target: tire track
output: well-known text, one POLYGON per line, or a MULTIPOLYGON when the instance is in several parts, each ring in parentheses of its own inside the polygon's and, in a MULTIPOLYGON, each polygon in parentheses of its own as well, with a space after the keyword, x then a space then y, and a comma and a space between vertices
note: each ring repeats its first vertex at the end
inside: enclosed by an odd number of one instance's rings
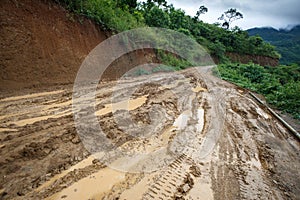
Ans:
POLYGON ((174 161, 163 171, 158 175, 159 178, 152 184, 150 186, 147 192, 143 194, 143 199, 148 200, 159 199, 163 200, 168 199, 174 199, 174 194, 176 194, 181 185, 182 185, 189 175, 189 168, 193 165, 195 164, 193 160, 185 154, 182 154, 174 161))

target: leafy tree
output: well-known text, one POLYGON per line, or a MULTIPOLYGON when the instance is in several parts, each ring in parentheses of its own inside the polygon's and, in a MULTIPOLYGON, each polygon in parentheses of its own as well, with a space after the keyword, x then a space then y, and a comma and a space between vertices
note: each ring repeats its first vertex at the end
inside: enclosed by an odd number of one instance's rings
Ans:
POLYGON ((196 14, 193 19, 196 20, 198 20, 201 14, 206 14, 204 13, 208 12, 208 8, 202 5, 202 6, 199 7, 199 9, 196 13, 196 14))
POLYGON ((215 42, 210 44, 208 47, 210 51, 211 55, 215 56, 220 59, 223 59, 225 52, 226 48, 225 50, 225 47, 220 41, 216 40, 215 42))
POLYGON ((150 10, 144 13, 145 23, 151 27, 155 27, 168 28, 170 24, 170 19, 169 15, 157 6, 153 6, 150 10))
POLYGON ((218 20, 222 20, 224 21, 222 25, 225 29, 229 29, 230 25, 232 22, 243 18, 243 15, 234 8, 232 8, 228 10, 221 15, 222 16, 218 18, 218 20))
POLYGON ((161 6, 162 5, 166 7, 167 5, 167 1, 165 0, 148 0, 146 1, 151 1, 155 2, 158 6, 161 6))
POLYGON ((147 7, 145 8, 150 9, 155 6, 161 7, 159 6, 163 5, 165 7, 167 7, 167 3, 166 0, 148 0, 145 2, 143 2, 143 6, 144 8, 147 7))
POLYGON ((116 0, 117 4, 117 6, 124 9, 124 8, 128 7, 132 14, 134 11, 134 10, 138 5, 137 0, 116 0))
POLYGON ((189 21, 188 17, 183 10, 179 9, 175 9, 172 4, 169 6, 167 11, 170 18, 170 27, 168 28, 175 30, 179 30, 180 28, 189 29, 189 21))

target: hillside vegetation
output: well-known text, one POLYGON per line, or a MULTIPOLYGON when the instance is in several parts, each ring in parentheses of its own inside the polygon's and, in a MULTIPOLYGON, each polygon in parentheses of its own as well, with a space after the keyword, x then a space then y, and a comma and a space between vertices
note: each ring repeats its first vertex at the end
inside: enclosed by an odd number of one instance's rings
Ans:
POLYGON ((218 70, 221 74, 222 78, 231 82, 235 83, 240 86, 251 90, 264 95, 268 103, 269 103, 281 110, 292 114, 295 118, 300 119, 300 67, 296 64, 289 66, 281 65, 277 67, 263 67, 258 65, 252 64, 240 64, 223 64, 218 66, 218 70))
POLYGON ((268 43, 264 42, 262 38, 258 36, 249 36, 247 32, 237 27, 230 29, 222 28, 220 24, 209 24, 201 21, 201 15, 199 16, 192 17, 188 15, 181 9, 175 8, 172 4, 168 5, 166 1, 162 0, 149 0, 143 3, 138 3, 134 0, 117 1, 111 0, 55 0, 59 3, 71 11, 79 15, 85 16, 92 19, 104 29, 117 33, 123 31, 145 26, 167 28, 181 32, 193 38, 200 44, 207 48, 210 54, 222 62, 226 60, 225 52, 234 52, 239 54, 262 55, 274 58, 278 58, 280 57, 273 46, 268 43))
POLYGON ((284 64, 288 64, 295 63, 300 64, 300 25, 294 27, 290 30, 283 30, 285 29, 278 30, 271 28, 257 28, 249 29, 248 31, 249 35, 256 36, 256 35, 262 37, 265 41, 269 42, 273 45, 276 46, 276 49, 282 56, 279 63, 284 64))

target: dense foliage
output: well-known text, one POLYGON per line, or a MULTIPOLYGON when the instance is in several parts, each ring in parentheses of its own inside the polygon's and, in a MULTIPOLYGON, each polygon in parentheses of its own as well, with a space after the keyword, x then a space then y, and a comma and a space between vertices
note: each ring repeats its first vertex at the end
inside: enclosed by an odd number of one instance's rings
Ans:
POLYGON ((234 83, 238 85, 252 90, 265 96, 267 101, 279 109, 287 112, 292 114, 296 118, 300 119, 300 69, 299 65, 294 64, 289 66, 282 65, 277 67, 263 67, 258 65, 252 64, 234 64, 222 64, 218 66, 218 70, 224 80, 227 80, 234 83))
POLYGON ((134 0, 56 0, 57 2, 79 15, 83 15, 94 20, 104 28, 114 32, 118 32, 144 26, 168 28, 174 30, 182 32, 191 37, 206 48, 212 55, 222 61, 226 60, 225 52, 235 52, 241 54, 263 55, 272 57, 279 58, 279 54, 275 51, 274 47, 263 41, 259 36, 250 37, 247 32, 235 27, 231 29, 221 27, 221 24, 209 24, 201 21, 201 14, 207 13, 207 8, 203 6, 200 7, 199 12, 196 13, 194 17, 187 15, 183 10, 175 8, 172 4, 169 6, 165 0, 150 0, 140 3, 134 0))
POLYGON ((271 28, 259 28, 249 29, 248 31, 250 35, 258 35, 275 46, 278 51, 282 56, 280 60, 281 65, 282 64, 287 64, 296 63, 300 66, 300 25, 294 27, 290 30, 278 30, 271 28))
POLYGON ((109 30, 115 32, 119 32, 139 27, 144 26, 143 20, 144 21, 143 17, 140 12, 135 12, 134 8, 129 6, 135 6, 134 1, 133 3, 128 0, 121 2, 123 1, 105 0, 54 0, 56 1, 65 7, 69 10, 79 15, 85 16, 93 20, 101 26, 105 30, 109 30), (128 5, 123 3, 127 1, 128 5))

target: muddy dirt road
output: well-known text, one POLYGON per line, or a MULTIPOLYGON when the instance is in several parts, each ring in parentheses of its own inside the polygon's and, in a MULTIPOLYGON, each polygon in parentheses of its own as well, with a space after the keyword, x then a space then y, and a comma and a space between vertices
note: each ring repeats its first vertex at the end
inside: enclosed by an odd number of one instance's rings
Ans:
POLYGON ((78 135, 74 123, 72 105, 72 86, 64 86, 44 92, 0 98, 0 176, 0 199, 125 199, 129 200, 140 199, 300 199, 300 144, 283 126, 249 96, 246 91, 236 87, 211 75, 210 68, 201 68, 201 76, 197 75, 195 67, 178 73, 163 73, 124 79, 120 81, 115 89, 116 82, 109 82, 100 84, 96 93, 96 115, 102 130, 116 148, 132 154, 139 153, 144 156, 131 157, 121 156, 99 156, 104 162, 100 162, 97 155, 91 154, 86 146, 87 139, 78 135), (127 114, 135 125, 129 126, 127 114), (130 100, 125 99, 130 92, 130 100), (113 103, 110 99, 114 94, 113 103))

